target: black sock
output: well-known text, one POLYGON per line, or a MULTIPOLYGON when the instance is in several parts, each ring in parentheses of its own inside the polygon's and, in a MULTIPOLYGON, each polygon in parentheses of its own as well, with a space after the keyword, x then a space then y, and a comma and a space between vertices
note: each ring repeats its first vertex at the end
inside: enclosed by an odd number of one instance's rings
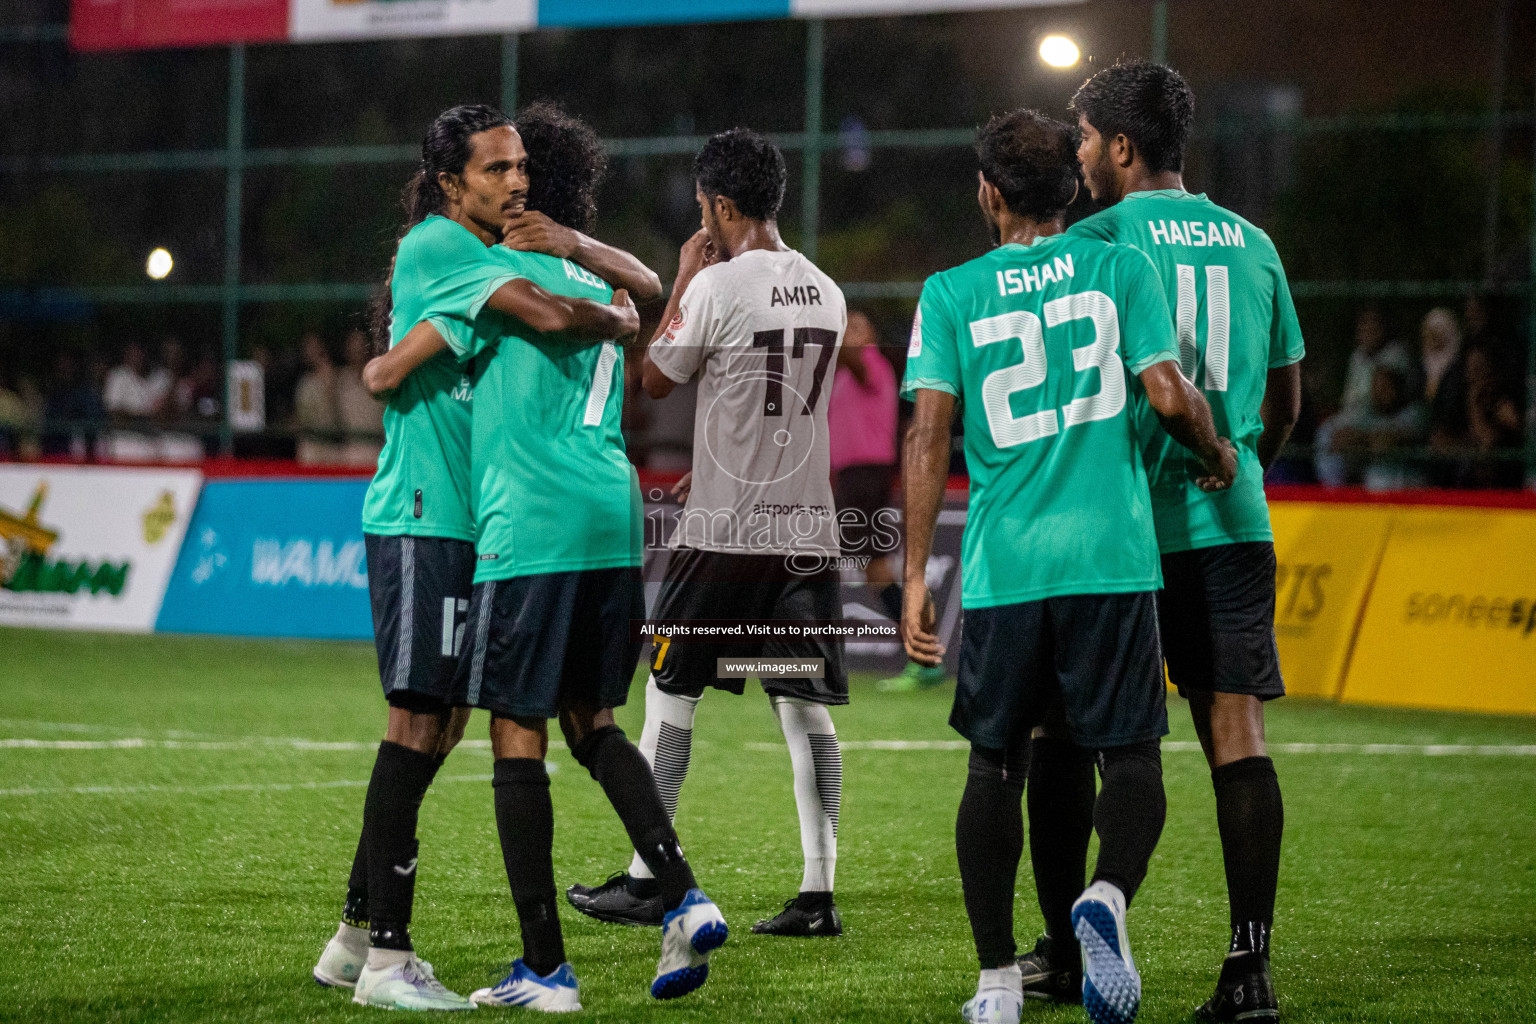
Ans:
POLYGON ((1145 877, 1150 858, 1155 849, 1165 822, 1166 800, 1163 786, 1159 744, 1156 740, 1121 747, 1107 748, 1100 753, 1102 787, 1095 806, 1094 823, 1100 839, 1099 854, 1093 877, 1117 886, 1124 894, 1128 906, 1145 877))
POLYGON ((1249 757, 1217 767, 1212 772, 1228 890, 1232 935, 1229 953, 1254 953, 1268 959, 1283 828, 1283 801, 1271 758, 1249 757))
POLYGON ((901 584, 896 581, 883 586, 877 594, 882 608, 890 618, 898 622, 901 618, 903 596, 901 584))
POLYGON ((994 969, 1013 963, 1016 953, 1013 926, 1013 905, 1017 871, 1024 844, 1022 798, 1027 772, 1028 745, 1011 758, 1003 751, 972 747, 968 775, 956 822, 956 848, 966 910, 971 925, 981 969, 994 969))
POLYGON ((367 882, 367 827, 361 830, 349 877, 347 894, 341 916, 343 922, 354 927, 368 928, 370 917, 367 882))
POLYGON ((657 881, 666 911, 676 910, 690 889, 696 888, 697 884, 663 804, 651 769, 644 757, 617 726, 608 726, 593 731, 572 750, 573 757, 598 781, 622 821, 634 847, 657 881))
POLYGON ((566 960, 559 921, 552 855, 554 817, 547 772, 543 760, 527 758, 502 758, 494 761, 493 778, 495 815, 507 876, 519 920, 523 945, 523 963, 537 974, 546 977, 566 960))
POLYGON ((1070 909, 1085 887, 1089 844, 1093 830, 1096 787, 1095 754, 1066 740, 1039 736, 1032 741, 1027 794, 1030 851, 1038 901, 1054 950, 1063 957, 1077 957, 1077 939, 1070 920, 1070 909))
POLYGON ((436 757, 387 741, 381 742, 365 800, 364 823, 368 885, 367 889, 371 944, 382 948, 411 950, 408 932, 416 880, 418 845, 416 835, 420 804, 436 770, 436 757))
MULTIPOLYGON (((360 834, 349 876, 348 889, 341 916, 344 923, 354 927, 368 928, 370 921, 368 894, 368 870, 366 816, 365 812, 365 825, 360 834)), ((446 754, 436 756, 427 783, 429 787, 446 758, 446 754)))

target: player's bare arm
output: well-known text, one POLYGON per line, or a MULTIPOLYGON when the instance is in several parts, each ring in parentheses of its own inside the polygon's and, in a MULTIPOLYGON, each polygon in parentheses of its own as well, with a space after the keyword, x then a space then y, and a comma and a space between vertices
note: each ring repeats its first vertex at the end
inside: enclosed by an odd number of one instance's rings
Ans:
MULTIPOLYGON (((717 261, 717 255, 706 230, 701 228, 681 246, 678 274, 666 307, 652 343, 666 334, 677 317, 687 288, 699 271, 717 261)), ((642 387, 652 399, 665 398, 677 384, 656 366, 647 352, 642 365, 642 387)))
POLYGON ((599 241, 581 232, 556 222, 542 212, 526 210, 508 221, 501 244, 513 250, 536 252, 571 260, 616 287, 625 289, 636 300, 646 302, 659 298, 663 292, 659 276, 631 253, 599 241))
MULTIPOLYGON (((638 329, 638 314, 623 288, 615 291, 612 305, 555 295, 522 278, 501 286, 486 305, 518 318, 543 333, 565 333, 582 340, 603 341, 634 334, 638 329)), ((428 321, 418 324, 390 351, 371 360, 363 370, 363 383, 376 398, 397 390, 411 372, 448 347, 440 332, 428 321)))
POLYGON ((624 339, 634 336, 639 330, 638 312, 624 289, 616 289, 609 305, 590 300, 554 294, 525 279, 519 278, 505 283, 492 294, 486 304, 489 308, 520 320, 538 332, 564 334, 576 339, 598 341, 624 339))
POLYGON ((934 532, 943 500, 949 464, 954 396, 930 388, 915 391, 915 413, 906 437, 903 462, 905 538, 905 564, 901 634, 908 656, 920 664, 931 667, 941 663, 945 650, 935 631, 935 609, 926 584, 926 566, 932 550, 934 532))
POLYGON ((374 397, 383 397, 398 389, 409 374, 448 347, 441 333, 427 320, 415 326, 401 341, 387 352, 370 360, 364 367, 362 378, 365 386, 374 397))
POLYGON ((1206 475, 1197 479, 1197 485, 1207 492, 1226 490, 1236 477, 1237 466, 1235 449, 1230 441, 1217 435, 1209 406, 1203 395, 1182 375, 1176 362, 1166 360, 1155 364, 1140 374, 1148 399, 1170 436, 1192 452, 1201 460, 1206 475))
POLYGON ((1266 473, 1286 443, 1300 416, 1302 387, 1299 363, 1271 369, 1267 376, 1265 393, 1260 412, 1263 428, 1257 443, 1257 454, 1262 468, 1266 473))

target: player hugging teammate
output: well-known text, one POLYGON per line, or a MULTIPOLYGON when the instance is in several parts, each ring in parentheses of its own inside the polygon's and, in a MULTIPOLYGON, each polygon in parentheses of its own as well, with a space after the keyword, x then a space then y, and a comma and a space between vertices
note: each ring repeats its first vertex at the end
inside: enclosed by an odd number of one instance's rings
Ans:
MULTIPOLYGON (((412 677, 385 658, 423 645, 434 654, 429 685, 440 736, 466 706, 490 709, 497 824, 525 950, 505 979, 464 999, 445 989, 412 951, 405 929, 410 903, 383 922, 374 908, 389 873, 414 882, 416 810, 439 758, 429 753, 406 787, 380 768, 370 786, 364 832, 369 891, 349 894, 348 916, 315 968, 317 981, 354 986, 356 1002, 393 1008, 467 1009, 473 1004, 579 1010, 577 977, 563 954, 552 868, 553 813, 544 763, 548 719, 557 716, 574 755, 602 786, 661 886, 667 920, 652 994, 661 999, 683 994, 705 982, 709 954, 728 934, 718 910, 698 889, 644 759, 613 722, 612 708, 623 703, 640 649, 630 638, 630 621, 644 615, 638 576, 640 524, 638 489, 618 428, 623 362, 615 341, 635 335, 639 320, 623 289, 612 291, 605 278, 656 294, 656 277, 630 256, 586 237, 603 160, 590 129, 548 107, 525 111, 521 123, 534 145, 531 155, 510 119, 487 107, 447 110, 434 122, 423 148, 423 166, 407 192, 410 220, 392 271, 392 347, 366 371, 369 387, 449 436, 428 458, 453 461, 454 490, 427 491, 424 472, 382 462, 375 489, 394 497, 389 513, 409 527, 441 502, 455 501, 471 523, 476 555, 453 578, 460 589, 472 570, 472 590, 416 594, 420 572, 409 544, 397 563, 370 561, 381 668, 388 695, 412 677), (470 382, 453 373, 452 401, 465 402, 472 385, 479 399, 442 427, 417 392, 440 397, 449 385, 429 373, 468 360, 470 382), (365 964, 359 964, 357 923, 373 910, 365 964), (397 796, 388 815, 373 813, 376 786, 397 796), (411 856, 375 857, 387 837, 411 856), (516 535, 540 537, 538 546, 512 544, 516 535), (549 212, 531 217, 523 208, 532 200, 549 212), (471 628, 456 629, 460 611, 471 628)), ((389 444, 411 444, 397 429, 389 444)))

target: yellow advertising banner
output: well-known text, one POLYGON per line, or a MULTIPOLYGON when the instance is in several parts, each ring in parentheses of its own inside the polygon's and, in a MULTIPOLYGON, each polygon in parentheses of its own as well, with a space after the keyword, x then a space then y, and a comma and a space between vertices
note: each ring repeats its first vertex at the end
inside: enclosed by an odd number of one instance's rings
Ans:
POLYGON ((1290 695, 1338 698, 1360 614, 1398 509, 1386 506, 1282 501, 1270 504, 1277 560, 1275 632, 1287 691, 1290 695))
POLYGON ((1378 572, 1348 670, 1342 700, 1353 703, 1536 715, 1536 511, 1397 507, 1390 541, 1378 572))

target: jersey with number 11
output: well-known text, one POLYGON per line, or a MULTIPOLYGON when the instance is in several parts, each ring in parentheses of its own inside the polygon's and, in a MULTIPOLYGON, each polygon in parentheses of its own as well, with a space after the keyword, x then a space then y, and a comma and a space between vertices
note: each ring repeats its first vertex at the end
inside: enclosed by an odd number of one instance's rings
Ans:
POLYGON ((962 545, 962 603, 967 609, 1018 603, 1065 595, 1138 592, 1159 589, 1161 578, 1145 471, 1138 448, 1146 397, 1136 376, 1158 362, 1178 359, 1172 323, 1157 275, 1145 254, 1128 247, 1056 234, 1029 246, 1010 244, 928 279, 922 292, 903 384, 904 396, 929 388, 960 398, 971 502, 962 545))
POLYGON ((1275 247, 1263 231, 1200 194, 1166 190, 1131 193, 1117 204, 1071 227, 1069 234, 1134 245, 1148 255, 1158 269, 1177 332, 1182 372, 1204 393, 1211 406, 1217 433, 1234 441, 1240 464, 1232 489, 1207 495, 1193 483, 1200 470, 1192 455, 1160 429, 1149 430, 1145 452, 1159 543, 1165 553, 1243 542, 1273 539, 1256 447, 1263 426, 1260 414, 1269 370, 1301 361, 1305 350, 1286 278, 1275 247))

